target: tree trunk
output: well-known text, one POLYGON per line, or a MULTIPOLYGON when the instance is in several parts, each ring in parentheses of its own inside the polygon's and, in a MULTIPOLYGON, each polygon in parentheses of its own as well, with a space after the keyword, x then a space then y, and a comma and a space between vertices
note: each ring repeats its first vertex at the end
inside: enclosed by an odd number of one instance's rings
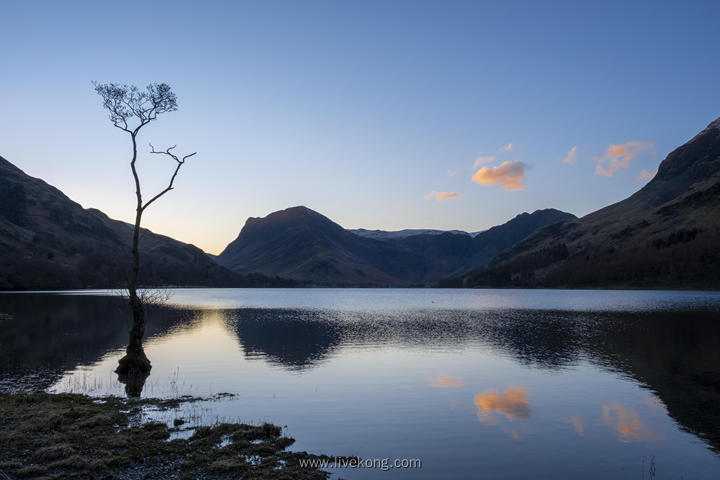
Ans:
POLYGON ((142 344, 145 329, 144 310, 142 302, 138 296, 136 290, 131 289, 129 301, 133 317, 132 327, 129 333, 129 338, 128 345, 126 349, 126 355, 119 361, 119 365, 115 372, 121 375, 128 376, 141 374, 146 377, 149 373, 151 369, 151 364, 144 351, 142 344))
MULTIPOLYGON (((133 233, 132 253, 133 257, 133 269, 128 288, 129 294, 129 302, 133 317, 133 323, 129 335, 129 340, 125 356, 119 361, 119 365, 115 372, 119 374, 121 381, 128 380, 136 384, 139 378, 145 379, 149 375, 151 364, 144 351, 142 344, 145 329, 144 306, 142 301, 137 292, 140 261, 139 252, 139 240, 140 228, 143 210, 139 180, 135 166, 135 161, 137 157, 137 148, 135 135, 132 135, 133 149, 133 158, 131 162, 131 168, 135 180, 137 201, 136 216, 133 233)), ((129 382, 124 382, 129 386, 129 382)))

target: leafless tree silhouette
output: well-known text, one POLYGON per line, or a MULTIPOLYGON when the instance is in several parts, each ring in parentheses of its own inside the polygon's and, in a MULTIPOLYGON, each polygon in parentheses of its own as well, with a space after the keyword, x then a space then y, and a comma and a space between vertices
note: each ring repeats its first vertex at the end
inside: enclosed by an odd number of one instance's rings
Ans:
POLYGON ((156 119, 159 115, 177 110, 177 99, 170 86, 164 83, 150 84, 143 90, 131 85, 110 83, 102 84, 94 82, 95 91, 102 97, 104 107, 109 113, 109 118, 115 127, 129 134, 132 144, 132 154, 130 165, 135 185, 136 199, 136 212, 132 244, 133 268, 128 284, 128 296, 133 318, 126 354, 120 361, 116 372, 122 377, 146 378, 151 368, 151 364, 144 351, 142 344, 145 329, 144 300, 142 293, 138 294, 138 282, 140 266, 139 240, 140 236, 142 215, 149 206, 174 188, 174 181, 185 162, 197 152, 182 156, 174 154, 175 146, 157 152, 151 144, 150 153, 167 156, 175 162, 175 167, 167 187, 145 202, 142 195, 141 184, 136 165, 138 158, 138 136, 141 129, 156 119))

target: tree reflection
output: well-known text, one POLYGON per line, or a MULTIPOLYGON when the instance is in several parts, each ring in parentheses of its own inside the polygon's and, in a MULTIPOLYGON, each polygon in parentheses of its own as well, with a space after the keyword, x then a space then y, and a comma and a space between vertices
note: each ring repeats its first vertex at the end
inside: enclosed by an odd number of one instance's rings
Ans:
MULTIPOLYGON (((236 336, 245 356, 295 371, 316 368, 345 346, 390 344, 421 349, 440 348, 460 351, 468 345, 485 344, 531 368, 557 370, 572 367, 582 359, 592 362, 604 369, 625 374, 650 389, 656 402, 685 429, 698 435, 716 449, 720 449, 720 353, 717 347, 720 329, 716 311, 618 313, 516 310, 512 311, 476 311, 346 312, 295 310, 240 309, 222 311, 226 328, 236 336)), ((82 296, 25 295, 0 295, 0 312, 11 316, 0 320, 0 374, 6 378, 39 371, 47 372, 39 388, 47 388, 65 371, 95 362, 104 355, 124 347, 129 326, 127 306, 121 298, 82 296)), ((480 392, 474 402, 479 411, 501 418, 520 418, 531 414, 528 393, 508 391, 480 392)), ((196 312, 159 308, 149 309, 148 336, 164 335, 175 325, 186 324, 196 312)), ((605 412, 598 412, 620 435, 630 439, 643 430, 629 410, 608 404, 605 412)), ((447 376, 428 379, 432 387, 459 387, 463 380, 447 376)), ((127 395, 140 395, 146 378, 124 379, 127 395)), ((578 435, 586 429, 581 418, 570 420, 578 435)), ((647 432, 638 434, 649 438, 647 432)))
MULTIPOLYGON (((0 376, 21 381, 25 378, 32 378, 33 383, 26 386, 31 389, 46 389, 56 382, 64 372, 98 361, 101 357, 124 347, 127 342, 127 332, 130 327, 128 302, 119 297, 23 294, 0 295, 0 310, 4 315, 0 317, 0 376)), ((148 337, 161 335, 190 316, 187 312, 157 306, 148 309, 148 337)), ((126 384, 128 394, 139 395, 145 379, 122 377, 121 381, 126 384)))

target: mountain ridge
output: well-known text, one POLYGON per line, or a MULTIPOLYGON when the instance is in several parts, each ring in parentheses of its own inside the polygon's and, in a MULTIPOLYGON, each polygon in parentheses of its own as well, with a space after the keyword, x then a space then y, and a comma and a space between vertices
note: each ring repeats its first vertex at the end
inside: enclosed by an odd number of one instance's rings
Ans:
POLYGON ((380 240, 389 239, 398 239, 416 235, 439 235, 445 233, 473 236, 481 232, 468 232, 460 230, 419 229, 406 229, 390 231, 375 229, 373 230, 360 228, 358 229, 349 229, 347 230, 357 235, 380 240))
POLYGON ((687 142, 674 150, 661 162, 656 176, 637 192, 627 198, 578 219, 545 227, 498 256, 487 266, 476 270, 465 276, 461 283, 466 286, 553 287, 720 288, 720 256, 717 251, 720 240, 720 117, 687 142))
POLYGON ((479 233, 474 237, 464 232, 422 233, 398 237, 373 238, 347 230, 326 217, 304 206, 297 206, 271 213, 264 218, 250 217, 237 236, 217 258, 218 263, 238 273, 258 272, 264 275, 277 275, 316 285, 371 286, 409 286, 432 285, 444 276, 466 272, 489 261, 495 254, 526 236, 539 226, 575 216, 552 208, 519 215, 505 224, 479 233))
MULTIPOLYGON (((101 211, 93 208, 86 209, 66 196, 62 191, 38 178, 31 177, 0 155, 0 280, 0 290, 91 288, 120 288, 126 286, 132 264, 130 251, 132 226, 124 222, 111 219, 101 211)), ((146 286, 251 286, 255 284, 271 284, 273 280, 256 276, 244 278, 218 265, 199 248, 142 228, 140 244, 141 255, 140 284, 146 286)))

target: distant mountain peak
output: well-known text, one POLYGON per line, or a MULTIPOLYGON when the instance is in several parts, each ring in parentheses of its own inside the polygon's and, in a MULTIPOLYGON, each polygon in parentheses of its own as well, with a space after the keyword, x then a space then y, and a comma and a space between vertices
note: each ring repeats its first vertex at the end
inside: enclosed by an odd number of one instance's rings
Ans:
POLYGON ((566 220, 576 218, 575 215, 557 209, 551 208, 547 208, 543 209, 537 209, 531 213, 527 212, 523 212, 517 215, 507 222, 508 223, 519 221, 524 221, 527 219, 537 219, 550 217, 555 218, 559 220, 566 220))
POLYGON ((239 236, 249 234, 257 229, 268 229, 287 228, 291 225, 297 226, 304 225, 309 229, 311 224, 329 226, 336 225, 330 219, 319 213, 305 206, 295 206, 270 213, 264 217, 249 217, 241 231, 239 236))
POLYGON ((267 216, 274 215, 320 215, 319 213, 303 205, 299 205, 297 206, 289 207, 285 209, 273 212, 267 216))
POLYGON ((287 208, 282 210, 275 211, 270 213, 264 217, 249 217, 246 222, 255 222, 259 220, 265 220, 269 221, 281 219, 286 220, 300 218, 308 216, 321 217, 324 216, 307 207, 301 205, 287 208))
POLYGON ((304 206, 297 206, 271 213, 262 218, 250 217, 235 240, 229 244, 217 258, 218 263, 242 274, 255 272, 270 276, 278 275, 316 285, 388 286, 429 285, 448 275, 466 272, 477 266, 486 264, 495 254, 522 239, 541 226, 575 217, 570 214, 551 209, 523 214, 504 224, 473 236, 463 231, 447 231, 427 229, 410 229, 392 232, 373 230, 347 230, 326 217, 304 206))
POLYGON ((718 118, 687 142, 674 150, 660 163, 656 176, 641 190, 636 195, 647 193, 658 199, 656 206, 684 193, 695 183, 705 181, 713 175, 720 173, 720 118, 718 118))
POLYGON ((351 232, 362 237, 371 238, 379 240, 395 240, 409 237, 417 235, 437 235, 450 234, 471 236, 471 234, 465 231, 459 230, 420 229, 406 229, 389 231, 376 229, 372 230, 360 228, 348 230, 351 232))

